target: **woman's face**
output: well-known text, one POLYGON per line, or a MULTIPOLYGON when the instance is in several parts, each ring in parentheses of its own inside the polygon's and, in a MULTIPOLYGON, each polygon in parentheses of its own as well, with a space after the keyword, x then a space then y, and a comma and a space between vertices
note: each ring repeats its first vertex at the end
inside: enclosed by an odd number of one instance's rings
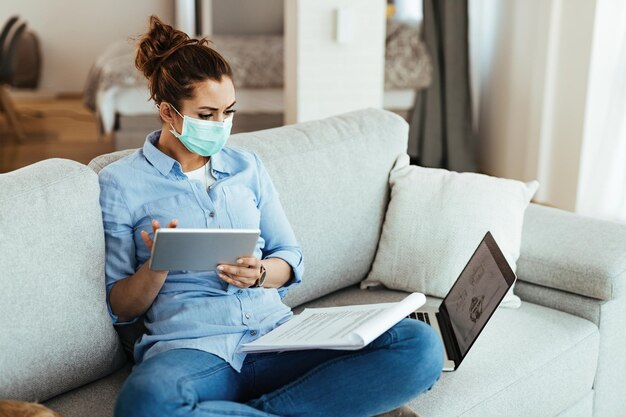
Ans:
MULTIPOLYGON (((235 97, 235 90, 232 80, 228 77, 222 77, 221 81, 207 80, 195 83, 194 88, 194 98, 181 101, 181 108, 177 110, 183 115, 203 120, 208 120, 222 122, 225 118, 230 117, 234 113, 235 97)), ((175 121, 174 126, 178 132, 182 132, 182 123, 183 121, 181 117, 174 117, 175 121)))

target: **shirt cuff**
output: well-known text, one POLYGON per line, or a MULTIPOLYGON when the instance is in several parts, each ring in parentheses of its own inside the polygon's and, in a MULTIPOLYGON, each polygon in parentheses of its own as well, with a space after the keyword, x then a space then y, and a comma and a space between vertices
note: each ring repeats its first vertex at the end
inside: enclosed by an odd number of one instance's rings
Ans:
POLYGON ((304 271, 303 258, 301 254, 292 251, 284 250, 280 250, 266 256, 264 259, 274 258, 278 258, 283 260, 291 266, 293 273, 293 277, 282 286, 276 289, 278 292, 282 300, 286 295, 288 290, 300 284, 302 280, 302 276, 304 271))

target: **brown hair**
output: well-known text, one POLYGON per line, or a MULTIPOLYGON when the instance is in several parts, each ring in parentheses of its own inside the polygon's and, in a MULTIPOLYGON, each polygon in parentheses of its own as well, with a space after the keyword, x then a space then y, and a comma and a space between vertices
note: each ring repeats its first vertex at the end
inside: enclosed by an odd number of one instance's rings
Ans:
POLYGON ((209 46, 209 42, 206 38, 198 39, 192 39, 187 34, 164 23, 156 16, 152 15, 149 20, 149 30, 140 38, 135 61, 135 65, 147 78, 152 99, 158 104, 164 101, 169 103, 180 109, 180 100, 193 98, 193 83, 209 79, 219 81, 225 76, 232 80, 232 71, 230 66, 220 54, 209 46))

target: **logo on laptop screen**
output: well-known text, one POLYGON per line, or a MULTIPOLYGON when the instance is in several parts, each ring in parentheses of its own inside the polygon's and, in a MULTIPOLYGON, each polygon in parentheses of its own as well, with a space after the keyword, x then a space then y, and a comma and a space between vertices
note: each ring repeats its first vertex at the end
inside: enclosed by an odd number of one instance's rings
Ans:
POLYGON ((476 323, 479 319, 481 316, 483 312, 483 302, 485 297, 486 296, 482 295, 479 297, 472 297, 472 299, 470 305, 470 318, 472 322, 476 323))

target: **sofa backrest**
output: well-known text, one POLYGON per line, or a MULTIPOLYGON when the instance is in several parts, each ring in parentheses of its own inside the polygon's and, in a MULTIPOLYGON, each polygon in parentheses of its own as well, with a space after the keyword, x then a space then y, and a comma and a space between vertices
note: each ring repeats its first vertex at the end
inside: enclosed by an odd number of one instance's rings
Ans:
MULTIPOLYGON (((288 293, 285 302, 293 307, 361 281, 369 271, 376 251, 389 198, 388 175, 398 156, 407 152, 408 124, 400 116, 384 110, 366 109, 324 119, 255 132, 236 134, 229 139, 228 145, 245 147, 258 153, 280 194, 281 201, 303 251, 305 267, 303 283, 288 293)), ((134 151, 126 150, 94 158, 90 165, 96 172, 109 163, 134 151)))
POLYGON ((120 367, 124 361, 122 350, 106 309, 104 285, 104 239, 97 177, 91 169, 77 162, 61 159, 49 159, 0 176, 0 398, 33 401, 41 401, 107 375, 120 367))

